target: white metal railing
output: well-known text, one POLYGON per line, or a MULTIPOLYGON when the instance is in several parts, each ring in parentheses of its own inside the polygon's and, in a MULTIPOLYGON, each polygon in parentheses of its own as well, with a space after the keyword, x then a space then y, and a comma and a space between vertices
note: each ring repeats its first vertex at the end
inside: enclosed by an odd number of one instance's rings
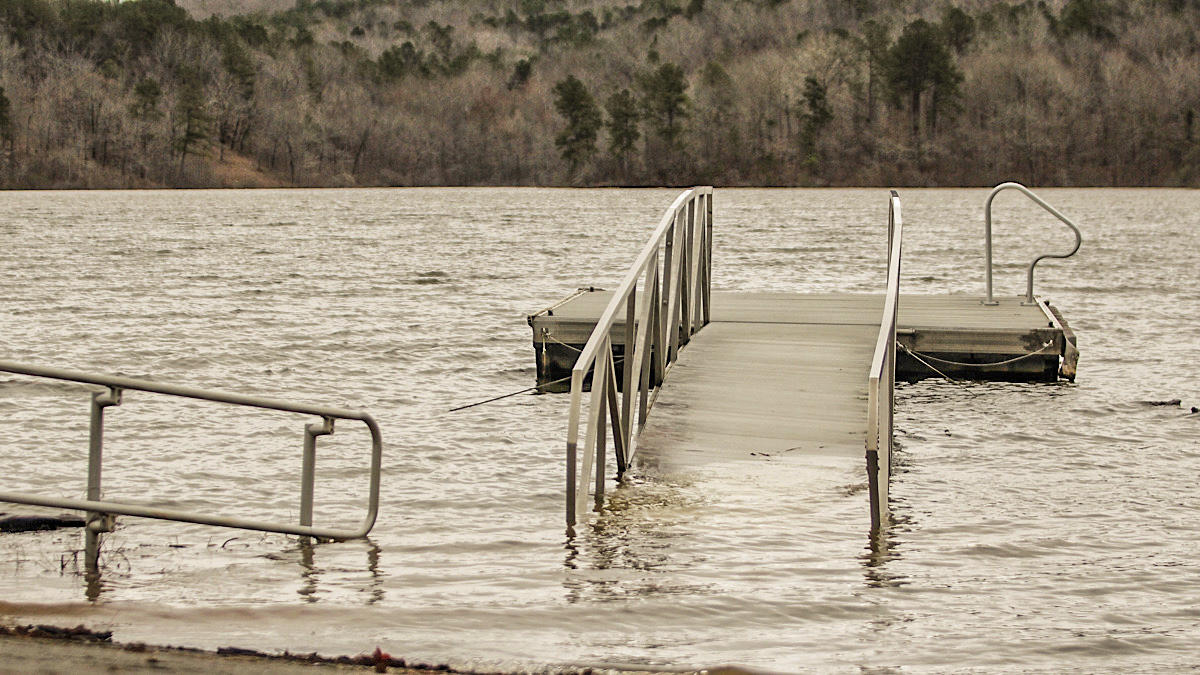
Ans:
POLYGON ((595 508, 603 506, 606 438, 611 426, 618 476, 624 473, 635 453, 634 409, 637 405, 637 427, 644 426, 651 403, 651 382, 662 382, 668 368, 676 359, 680 348, 694 333, 709 322, 712 215, 712 187, 694 187, 681 193, 666 211, 648 241, 619 284, 572 368, 567 447, 566 515, 568 526, 574 526, 578 514, 586 513, 589 477, 595 468, 595 508), (625 318, 624 353, 619 395, 611 332, 620 315, 625 318), (585 379, 590 370, 592 376, 581 471, 577 455, 585 379))
POLYGON ((992 219, 991 210, 993 200, 999 192, 1009 189, 1014 189, 1020 191, 1041 207, 1071 228, 1076 238, 1074 246, 1070 252, 1063 254, 1044 254, 1034 258, 1029 265, 1027 271, 1027 289, 1024 304, 1030 305, 1035 304, 1033 290, 1035 266, 1042 260, 1048 258, 1067 258, 1073 256, 1080 248, 1082 239, 1080 231, 1071 220, 1020 183, 1012 182, 1005 182, 992 189, 985 203, 985 272, 986 299, 982 302, 987 305, 994 305, 998 304, 993 295, 992 270, 992 219))
POLYGON ((892 462, 896 335, 902 250, 902 224, 901 203, 896 192, 892 190, 889 205, 888 240, 888 266, 887 287, 882 318, 868 377, 868 409, 866 453, 872 528, 876 529, 887 523, 889 518, 888 493, 892 462))
POLYGON ((87 511, 87 558, 89 566, 95 566, 98 533, 112 530, 112 515, 124 515, 297 535, 322 539, 342 540, 364 538, 374 526, 378 511, 382 449, 381 432, 375 420, 368 413, 238 394, 207 390, 123 377, 0 361, 0 371, 36 377, 98 385, 106 389, 92 394, 91 408, 87 499, 51 497, 19 492, 0 491, 0 501, 39 506, 87 511), (320 423, 306 424, 301 473, 299 524, 267 522, 111 501, 101 500, 101 485, 104 408, 121 405, 123 390, 134 390, 179 397, 316 416, 323 419, 320 423), (315 475, 316 437, 333 434, 336 419, 357 420, 363 422, 370 432, 372 444, 367 514, 356 529, 317 528, 312 526, 313 492, 315 475))

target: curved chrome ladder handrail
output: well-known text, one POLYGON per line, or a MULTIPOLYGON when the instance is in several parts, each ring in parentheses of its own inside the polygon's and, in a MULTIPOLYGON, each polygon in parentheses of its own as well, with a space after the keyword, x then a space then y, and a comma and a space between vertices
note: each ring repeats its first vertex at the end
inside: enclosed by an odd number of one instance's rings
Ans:
POLYGON ((1070 219, 1036 195, 1022 184, 1014 182, 1005 182, 993 188, 986 201, 985 208, 985 249, 986 263, 985 272, 986 298, 982 303, 986 305, 995 305, 999 304, 993 297, 992 270, 992 224, 991 209, 993 200, 998 193, 1007 189, 1019 190, 1037 204, 1071 228, 1076 237, 1075 245, 1070 252, 1063 254, 1044 254, 1037 257, 1029 264, 1027 272, 1027 291, 1023 304, 1030 305, 1036 304, 1033 295, 1034 268, 1044 258, 1069 258, 1079 250, 1082 240, 1081 232, 1070 219))

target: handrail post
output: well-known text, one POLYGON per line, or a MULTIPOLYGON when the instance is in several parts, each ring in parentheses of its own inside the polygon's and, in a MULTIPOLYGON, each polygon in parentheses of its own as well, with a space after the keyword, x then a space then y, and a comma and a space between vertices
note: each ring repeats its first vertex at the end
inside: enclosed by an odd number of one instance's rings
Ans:
MULTIPOLYGON (((116 387, 110 387, 104 391, 94 392, 91 397, 89 436, 89 450, 87 488, 87 500, 92 501, 99 501, 101 496, 102 476, 103 432, 104 409, 111 406, 120 406, 122 398, 122 390, 116 387)), ((96 574, 99 569, 99 536, 101 532, 111 532, 113 524, 112 515, 96 511, 88 511, 86 515, 85 540, 85 565, 89 574, 96 574)))
POLYGON ((315 474, 316 440, 317 436, 331 435, 334 431, 334 419, 326 416, 320 424, 306 424, 302 462, 300 509, 300 526, 311 526, 313 521, 313 509, 315 474))
MULTIPOLYGON (((625 455, 618 460, 618 475, 623 475, 628 466, 630 444, 632 439, 634 389, 639 385, 634 376, 638 372, 640 381, 641 356, 637 336, 637 319, 636 302, 638 290, 638 284, 635 278, 626 302, 626 318, 624 354, 622 364, 622 375, 620 423, 622 440, 620 445, 625 455)), ((647 296, 642 302, 649 301, 647 296)))
POLYGON ((708 191, 705 198, 705 264, 706 268, 705 277, 705 299, 703 320, 706 325, 710 322, 711 290, 712 262, 713 204, 712 205, 713 193, 708 191))
POLYGON ((900 201, 896 192, 892 190, 889 204, 888 229, 889 234, 887 287, 880 325, 867 383, 867 408, 866 457, 872 528, 877 529, 886 525, 889 512, 888 497, 892 458, 894 423, 894 401, 896 330, 898 314, 903 224, 900 201))

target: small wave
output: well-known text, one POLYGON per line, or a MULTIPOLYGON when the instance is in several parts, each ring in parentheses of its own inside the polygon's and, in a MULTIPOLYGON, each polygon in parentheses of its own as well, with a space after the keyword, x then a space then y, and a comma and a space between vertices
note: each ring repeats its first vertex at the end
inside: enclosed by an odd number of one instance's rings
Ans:
POLYGON ((449 281, 449 273, 438 270, 419 272, 414 279, 410 280, 410 283, 421 285, 436 284, 445 283, 449 281))
POLYGON ((78 392, 81 389, 96 389, 96 386, 75 383, 54 381, 9 379, 0 381, 0 392, 28 395, 30 396, 78 392))

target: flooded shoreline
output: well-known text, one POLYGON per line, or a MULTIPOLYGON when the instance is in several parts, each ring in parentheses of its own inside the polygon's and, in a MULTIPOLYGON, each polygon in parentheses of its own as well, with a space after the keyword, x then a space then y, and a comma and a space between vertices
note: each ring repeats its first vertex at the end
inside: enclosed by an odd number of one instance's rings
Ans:
MULTIPOLYGON (((527 394, 450 414, 450 409, 534 384, 533 349, 525 316, 580 286, 611 286, 676 190, 479 190, 327 190, 9 194, 11 212, 0 219, 0 280, 18 292, 0 300, 0 338, 9 359, 367 410, 380 419, 384 451, 380 521, 367 540, 302 547, 294 538, 126 517, 108 538, 103 573, 95 584, 84 578, 78 530, 0 534, 0 616, 6 624, 50 623, 113 631, 115 640, 213 649, 231 644, 269 652, 353 654, 369 647, 459 669, 521 670, 613 661, 664 667, 727 663, 782 670, 894 667, 913 670, 1078 671, 1125 667, 1171 669, 1188 665, 1200 620, 1189 603, 1200 476, 1200 393, 1182 364, 1200 362, 1196 331, 1200 195, 1186 190, 1049 190, 1038 192, 1079 222, 1085 241, 1077 258, 1039 266, 1037 291, 1068 315, 1083 352, 1076 383, 1038 384, 926 381, 897 387, 898 470, 891 485, 896 525, 874 542, 857 476, 831 476, 831 489, 813 489, 762 466, 712 466, 669 478, 642 467, 620 489, 619 505, 569 539, 562 526, 565 399, 527 394)), ((297 520, 304 418, 176 403, 132 394, 106 418, 105 496, 252 517, 297 520)), ((714 288, 875 293, 881 285, 887 190, 730 190, 714 195, 714 288)), ((7 488, 82 498, 86 477, 88 391, 0 376, 0 412, 9 423, 0 451, 7 488)), ((906 233, 902 293, 982 293, 982 190, 903 190, 906 233)), ((320 444, 314 523, 346 526, 362 517, 367 435, 348 426, 320 444)), ((1048 217, 1015 201, 996 205, 997 292, 1018 291, 1028 259, 1065 243, 1048 217)))

